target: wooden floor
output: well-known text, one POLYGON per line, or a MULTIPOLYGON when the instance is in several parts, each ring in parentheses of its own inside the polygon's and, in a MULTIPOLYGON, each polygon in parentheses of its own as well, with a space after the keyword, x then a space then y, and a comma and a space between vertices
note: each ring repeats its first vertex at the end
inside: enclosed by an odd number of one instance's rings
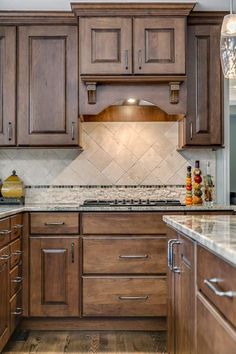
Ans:
POLYGON ((166 332, 131 332, 127 331, 123 332, 119 331, 113 332, 98 331, 94 332, 80 331, 63 332, 47 331, 32 331, 25 342, 18 342, 11 340, 8 344, 3 352, 5 354, 15 353, 24 354, 28 353, 49 354, 73 353, 74 354, 99 353, 114 354, 141 353, 150 354, 155 353, 166 354, 166 332))

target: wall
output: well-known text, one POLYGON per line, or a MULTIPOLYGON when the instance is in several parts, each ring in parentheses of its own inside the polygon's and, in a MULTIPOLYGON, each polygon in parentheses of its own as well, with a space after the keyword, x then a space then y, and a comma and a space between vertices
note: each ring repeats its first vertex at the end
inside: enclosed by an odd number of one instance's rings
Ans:
MULTIPOLYGON (((70 3, 73 1, 67 0, 0 0, 0 9, 5 10, 71 10, 70 3)), ((198 0, 195 9, 201 11, 206 11, 213 10, 217 11, 224 10, 226 11, 229 10, 229 0, 198 0)), ((170 2, 170 0, 149 0, 149 2, 170 2)), ((194 1, 188 0, 172 0, 171 2, 193 2, 194 1)), ((127 2, 127 0, 112 0, 109 2, 127 2)), ((141 0, 129 0, 129 2, 146 2, 141 0)), ((84 2, 79 0, 73 2, 84 2)), ((99 0, 104 2, 106 0, 99 0)), ((96 1, 92 0, 90 1, 94 2, 96 1)))
POLYGON ((178 140, 177 122, 153 122, 119 123, 115 122, 101 123, 92 123, 82 123, 82 143, 85 150, 81 153, 75 149, 0 149, 0 178, 5 179, 14 168, 27 185, 154 185, 181 185, 185 184, 186 168, 188 164, 194 165, 194 160, 199 159, 204 173, 207 161, 211 160, 212 174, 215 175, 215 153, 210 150, 196 150, 176 151, 178 140))

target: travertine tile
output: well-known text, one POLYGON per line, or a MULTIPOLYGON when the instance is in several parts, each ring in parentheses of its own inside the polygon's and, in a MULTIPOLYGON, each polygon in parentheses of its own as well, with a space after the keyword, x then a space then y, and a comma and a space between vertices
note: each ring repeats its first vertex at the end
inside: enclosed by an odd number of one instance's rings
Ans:
POLYGON ((93 165, 101 171, 105 169, 111 162, 112 160, 111 156, 107 153, 101 148, 99 148, 95 153, 91 155, 88 159, 93 165))
POLYGON ((110 183, 116 183, 125 172, 115 161, 113 161, 103 170, 103 174, 112 182, 110 183))

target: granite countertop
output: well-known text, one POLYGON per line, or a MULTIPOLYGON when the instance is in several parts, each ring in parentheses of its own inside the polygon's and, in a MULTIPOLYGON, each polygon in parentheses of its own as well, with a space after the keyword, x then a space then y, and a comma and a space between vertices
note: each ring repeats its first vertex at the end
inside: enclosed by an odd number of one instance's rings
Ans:
POLYGON ((232 215, 229 216, 225 215, 202 215, 194 216, 174 215, 172 216, 163 216, 163 220, 170 226, 188 236, 192 239, 196 241, 200 244, 206 247, 225 260, 236 266, 236 216, 232 215))
POLYGON ((2 218, 22 212, 33 211, 85 211, 122 211, 155 211, 164 212, 181 211, 179 212, 193 211, 228 210, 235 210, 235 206, 215 204, 212 206, 155 206, 157 207, 151 206, 126 206, 110 206, 104 207, 98 206, 90 207, 82 206, 76 203, 67 203, 59 204, 51 203, 45 204, 27 204, 23 206, 0 206, 0 218, 2 218))

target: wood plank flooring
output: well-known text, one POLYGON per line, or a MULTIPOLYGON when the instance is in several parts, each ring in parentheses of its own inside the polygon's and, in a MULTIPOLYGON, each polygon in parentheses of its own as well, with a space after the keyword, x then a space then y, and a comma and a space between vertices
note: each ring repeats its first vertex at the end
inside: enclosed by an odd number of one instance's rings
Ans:
POLYGON ((13 353, 24 354, 28 353, 49 354, 60 354, 64 353, 77 354, 82 354, 95 353, 99 354, 104 353, 109 354, 127 354, 129 353, 134 354, 138 353, 149 354, 157 353, 162 354, 166 353, 166 332, 152 332, 110 331, 59 331, 32 331, 25 342, 15 342, 11 340, 3 351, 3 354, 9 354, 13 353))

